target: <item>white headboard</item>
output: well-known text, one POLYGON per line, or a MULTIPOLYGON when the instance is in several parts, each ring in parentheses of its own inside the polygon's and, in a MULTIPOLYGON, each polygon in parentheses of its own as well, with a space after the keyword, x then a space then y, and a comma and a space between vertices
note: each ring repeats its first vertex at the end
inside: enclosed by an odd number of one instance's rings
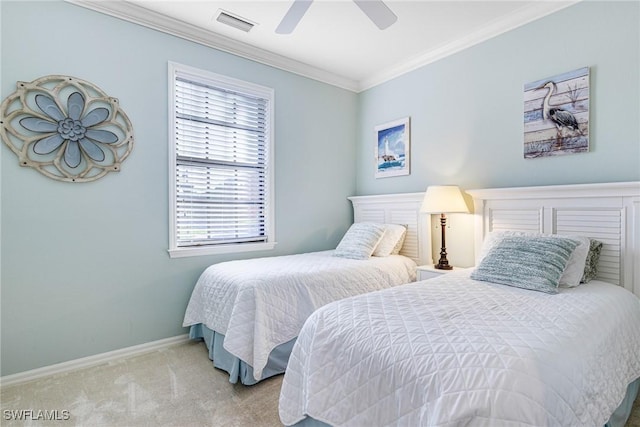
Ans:
POLYGON ((403 224, 407 226, 407 233, 403 247, 400 253, 414 260, 419 265, 432 263, 430 227, 427 221, 430 215, 420 213, 420 209, 424 196, 424 192, 419 193, 412 193, 366 196, 354 196, 347 198, 352 202, 354 211, 354 222, 362 222, 366 221, 384 223, 403 224))
POLYGON ((485 235, 494 230, 506 230, 529 231, 558 234, 569 234, 586 236, 603 242, 603 247, 598 267, 598 278, 622 286, 640 296, 640 182, 609 183, 467 190, 474 200, 475 214, 475 252, 477 258, 485 235))

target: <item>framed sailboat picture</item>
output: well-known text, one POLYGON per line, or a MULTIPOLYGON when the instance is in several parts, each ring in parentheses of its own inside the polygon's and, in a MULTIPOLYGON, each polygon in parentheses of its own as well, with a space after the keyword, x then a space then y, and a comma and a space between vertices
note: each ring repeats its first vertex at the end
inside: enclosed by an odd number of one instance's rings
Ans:
POLYGON ((375 133, 376 143, 375 154, 376 162, 375 177, 378 178, 408 175, 410 174, 410 117, 400 119, 386 123, 375 127, 375 133))

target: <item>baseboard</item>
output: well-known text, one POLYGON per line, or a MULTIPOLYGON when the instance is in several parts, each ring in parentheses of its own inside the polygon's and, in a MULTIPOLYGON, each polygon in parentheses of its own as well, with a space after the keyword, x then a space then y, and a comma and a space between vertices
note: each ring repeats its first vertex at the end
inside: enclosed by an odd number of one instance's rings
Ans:
POLYGON ((189 340, 188 334, 185 334, 125 348, 56 364, 18 373, 0 377, 0 386, 6 386, 18 384, 57 374, 69 372, 78 369, 90 367, 113 361, 119 359, 138 355, 181 343, 189 340))

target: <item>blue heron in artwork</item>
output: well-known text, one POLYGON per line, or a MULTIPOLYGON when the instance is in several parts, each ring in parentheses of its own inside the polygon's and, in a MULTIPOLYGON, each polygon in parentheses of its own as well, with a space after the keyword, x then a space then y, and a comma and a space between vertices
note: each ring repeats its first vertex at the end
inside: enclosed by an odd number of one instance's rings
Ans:
POLYGON ((582 134, 575 116, 570 112, 558 107, 552 107, 549 102, 552 95, 556 92, 557 88, 556 84, 552 81, 549 81, 535 90, 547 88, 548 92, 544 98, 542 107, 543 109, 543 118, 550 120, 554 123, 559 133, 563 127, 572 131, 576 131, 582 134))

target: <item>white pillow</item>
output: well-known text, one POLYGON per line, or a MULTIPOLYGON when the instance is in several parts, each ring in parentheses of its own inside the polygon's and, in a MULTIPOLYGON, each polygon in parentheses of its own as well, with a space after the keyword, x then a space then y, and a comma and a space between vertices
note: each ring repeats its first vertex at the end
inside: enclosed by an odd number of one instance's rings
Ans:
POLYGON ((371 255, 385 233, 385 229, 382 225, 368 222, 353 223, 345 234, 334 252, 334 256, 353 259, 368 259, 371 255))
POLYGON ((394 255, 399 253, 403 245, 407 230, 406 226, 395 224, 380 224, 385 228, 385 233, 373 252, 373 256, 381 257, 385 257, 390 255, 394 255))
POLYGON ((579 285, 583 275, 587 256, 589 251, 590 243, 590 239, 582 236, 549 234, 514 231, 495 231, 487 235, 483 243, 477 263, 479 265, 491 249, 501 242, 504 237, 519 236, 531 236, 535 237, 544 236, 564 238, 569 238, 579 242, 579 244, 572 253, 560 279, 560 287, 574 287, 579 285))

